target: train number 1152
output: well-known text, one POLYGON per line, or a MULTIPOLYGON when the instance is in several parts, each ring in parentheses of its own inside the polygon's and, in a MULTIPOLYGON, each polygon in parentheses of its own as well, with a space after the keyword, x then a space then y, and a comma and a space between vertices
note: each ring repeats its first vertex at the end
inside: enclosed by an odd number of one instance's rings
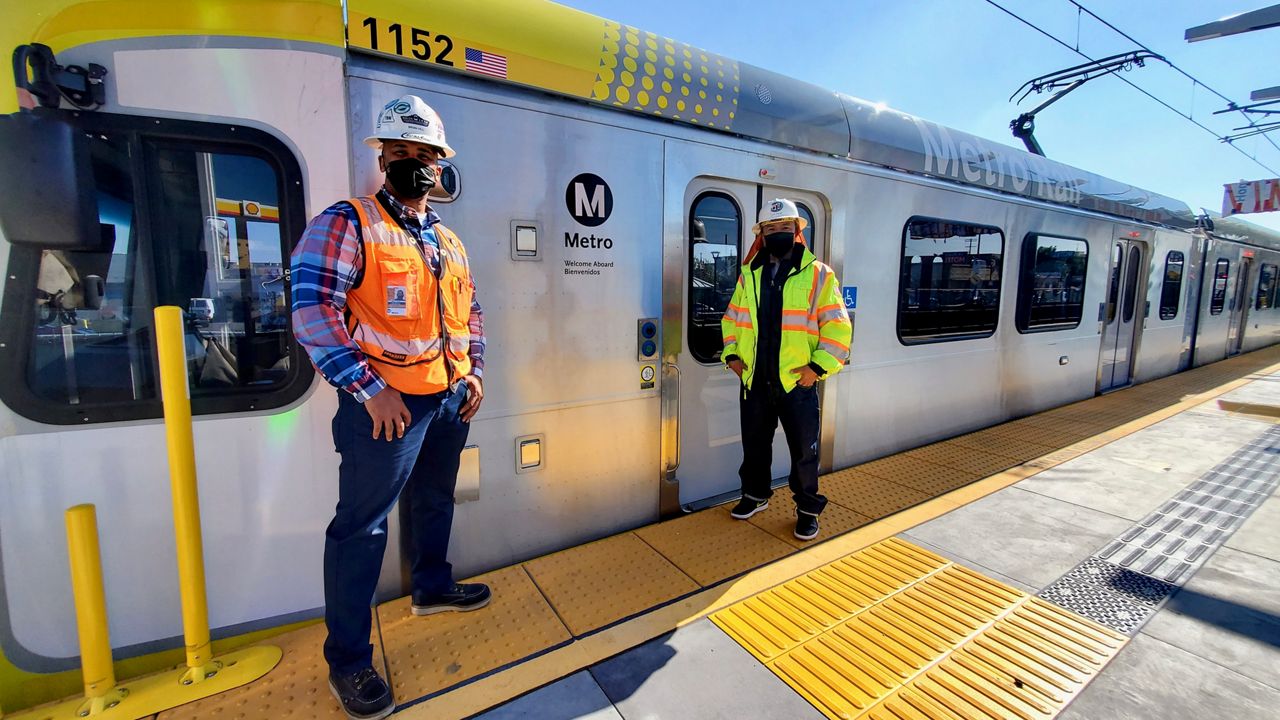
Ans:
MULTIPOLYGON (((386 27, 386 33, 394 42, 394 51, 396 55, 405 56, 405 37, 407 32, 411 47, 412 58, 448 66, 454 66, 454 62, 448 57, 453 48, 453 40, 446 35, 438 34, 434 36, 436 53, 433 58, 432 36, 430 32, 419 28, 410 27, 406 28, 399 23, 394 23, 386 27)), ((361 24, 369 30, 370 48, 375 51, 379 50, 379 34, 377 18, 367 16, 361 24)))

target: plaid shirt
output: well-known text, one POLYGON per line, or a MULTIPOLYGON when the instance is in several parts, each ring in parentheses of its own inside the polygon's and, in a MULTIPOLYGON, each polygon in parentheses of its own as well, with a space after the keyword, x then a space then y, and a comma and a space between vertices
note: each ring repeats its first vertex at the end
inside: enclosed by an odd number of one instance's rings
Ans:
MULTIPOLYGON (((344 318, 347 294, 363 271, 363 254, 360 223, 354 208, 348 201, 333 204, 310 222, 292 253, 291 262, 293 332, 316 368, 329 383, 350 393, 362 403, 386 387, 385 381, 373 370, 364 354, 350 336, 344 318)), ((424 218, 392 197, 383 189, 378 192, 379 198, 387 202, 404 227, 420 243, 433 273, 439 270, 439 242, 432 227, 441 219, 429 208, 424 218)), ((482 308, 473 298, 469 319, 470 342, 469 351, 474 376, 482 376, 485 345, 482 308)), ((471 283, 474 297, 475 284, 472 276, 471 283)))

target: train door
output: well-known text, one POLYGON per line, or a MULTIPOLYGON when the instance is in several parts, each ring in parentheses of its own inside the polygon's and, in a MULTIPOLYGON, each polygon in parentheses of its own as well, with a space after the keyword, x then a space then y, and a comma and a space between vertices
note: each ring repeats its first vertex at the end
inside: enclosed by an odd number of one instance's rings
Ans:
POLYGON ((1235 355, 1241 351, 1245 332, 1245 324, 1250 302, 1251 270, 1253 263, 1252 258, 1246 257, 1241 260, 1239 271, 1237 275, 1237 282, 1230 313, 1230 319, 1228 331, 1228 356, 1235 355))
MULTIPOLYGON (((664 382, 674 381, 679 389, 670 400, 679 406, 663 413, 670 420, 675 410, 676 456, 667 466, 668 476, 678 471, 680 505, 697 504, 739 489, 738 469, 742 456, 739 411, 741 384, 720 360, 723 344, 720 323, 735 288, 741 265, 755 240, 751 232, 761 201, 781 196, 793 199, 810 224, 805 232, 808 245, 820 256, 827 222, 820 197, 813 194, 710 177, 698 177, 687 186, 684 198, 683 286, 679 311, 667 308, 664 333, 683 330, 678 355, 669 351, 675 346, 669 343, 664 365, 664 382)), ((774 438, 773 478, 785 477, 789 468, 789 453, 780 427, 774 438)))
POLYGON ((1112 247, 1112 265, 1107 297, 1104 309, 1104 327, 1099 369, 1099 392, 1129 385, 1132 378, 1136 341, 1146 310, 1144 283, 1147 261, 1142 243, 1117 238, 1112 247))

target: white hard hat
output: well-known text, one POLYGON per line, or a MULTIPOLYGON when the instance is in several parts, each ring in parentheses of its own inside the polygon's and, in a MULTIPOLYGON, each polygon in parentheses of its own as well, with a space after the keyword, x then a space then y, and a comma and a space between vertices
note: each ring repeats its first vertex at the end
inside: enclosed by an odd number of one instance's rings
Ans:
POLYGON ((761 225, 770 222, 789 219, 796 221, 797 229, 802 231, 807 227, 808 223, 806 219, 802 217, 796 205, 793 201, 783 198, 776 198, 766 203, 761 209, 758 216, 758 221, 752 228, 752 232, 755 236, 760 234, 761 225))
POLYGON ((374 134, 363 140, 366 144, 376 149, 380 148, 384 140, 403 140, 426 144, 439 149, 445 158, 453 157, 457 153, 447 144, 443 123, 436 112, 419 97, 412 95, 404 95, 386 104, 380 112, 375 125, 374 134))

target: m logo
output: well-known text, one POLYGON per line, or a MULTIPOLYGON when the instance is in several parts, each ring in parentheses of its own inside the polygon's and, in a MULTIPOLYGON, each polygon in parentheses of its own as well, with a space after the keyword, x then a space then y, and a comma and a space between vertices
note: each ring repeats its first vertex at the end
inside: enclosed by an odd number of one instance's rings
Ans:
POLYGON ((566 190, 566 205, 569 212, 579 224, 589 227, 596 227, 607 221, 613 210, 613 198, 611 190, 605 181, 598 176, 590 173, 583 173, 575 177, 569 184, 566 190))

